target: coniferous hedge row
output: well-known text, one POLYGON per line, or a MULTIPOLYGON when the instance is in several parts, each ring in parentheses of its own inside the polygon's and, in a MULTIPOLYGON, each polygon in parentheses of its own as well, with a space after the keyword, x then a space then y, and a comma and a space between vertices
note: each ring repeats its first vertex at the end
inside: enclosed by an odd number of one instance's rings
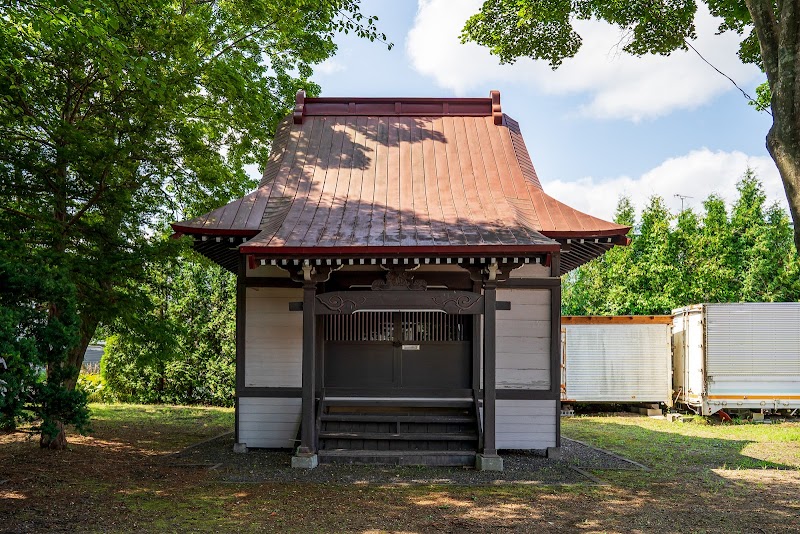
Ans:
POLYGON ((562 311, 566 315, 670 314, 672 309, 695 303, 714 302, 771 302, 800 300, 800 260, 793 244, 793 230, 787 213, 777 204, 767 206, 763 188, 752 171, 747 171, 737 186, 739 194, 729 212, 722 198, 712 194, 703 203, 702 214, 689 208, 677 214, 670 213, 661 197, 653 196, 637 221, 631 200, 622 197, 617 207, 616 222, 633 226, 631 245, 617 248, 564 276, 562 311))

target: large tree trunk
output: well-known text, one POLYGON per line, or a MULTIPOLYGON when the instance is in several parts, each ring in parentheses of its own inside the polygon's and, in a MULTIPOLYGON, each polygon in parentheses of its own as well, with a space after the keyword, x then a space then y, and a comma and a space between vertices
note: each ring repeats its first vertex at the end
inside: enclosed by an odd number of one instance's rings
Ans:
POLYGON ((787 0, 776 3, 772 0, 744 0, 750 13, 760 48, 763 69, 767 76, 771 93, 771 105, 773 124, 767 136, 767 147, 780 173, 794 224, 795 249, 800 253, 800 4, 793 0, 787 0))
POLYGON ((774 124, 767 137, 767 147, 780 173, 789 205, 791 216, 794 223, 794 238, 796 249, 800 254, 800 142, 792 139, 786 140, 774 124))
POLYGON ((56 425, 59 431, 55 437, 53 438, 49 435, 43 432, 40 437, 40 448, 45 448, 55 450, 62 450, 66 449, 67 444, 65 427, 63 423, 57 420, 56 425))
MULTIPOLYGON (((79 344, 71 349, 67 358, 66 364, 74 367, 80 371, 86 350, 97 329, 97 321, 85 321, 82 316, 81 321, 81 334, 79 344), (86 324, 88 322, 91 324, 86 324)), ((65 381, 64 386, 69 390, 73 390, 77 382, 77 374, 73 379, 65 381)))
MULTIPOLYGON (((85 352, 96 331, 98 324, 96 320, 81 316, 80 339, 79 344, 71 349, 68 354, 66 362, 62 365, 72 366, 79 371, 82 365, 85 352)), ((40 447, 55 450, 62 450, 66 449, 67 443, 65 426, 63 422, 56 420, 55 424, 59 432, 54 438, 44 432, 40 436, 40 447)), ((73 378, 66 380, 63 385, 67 390, 72 390, 76 387, 78 374, 76 373, 73 378)))

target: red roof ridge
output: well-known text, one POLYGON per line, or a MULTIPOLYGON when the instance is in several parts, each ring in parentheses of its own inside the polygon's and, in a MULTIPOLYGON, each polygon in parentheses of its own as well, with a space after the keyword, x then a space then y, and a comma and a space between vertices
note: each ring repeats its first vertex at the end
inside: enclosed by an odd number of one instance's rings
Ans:
POLYGON ((492 89, 488 98, 419 97, 306 97, 304 90, 299 90, 296 95, 293 119, 295 124, 302 124, 305 116, 427 116, 431 117, 446 116, 492 116, 495 125, 502 125, 503 117, 500 102, 500 92, 492 89))

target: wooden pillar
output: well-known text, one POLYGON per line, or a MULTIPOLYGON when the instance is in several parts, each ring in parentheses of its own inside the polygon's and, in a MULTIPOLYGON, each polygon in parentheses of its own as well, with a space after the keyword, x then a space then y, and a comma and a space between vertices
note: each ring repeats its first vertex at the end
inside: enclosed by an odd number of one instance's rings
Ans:
MULTIPOLYGON (((481 316, 477 314, 472 316, 472 386, 476 399, 480 390, 481 356, 481 345, 482 341, 481 332, 481 316)), ((481 294, 481 286, 480 282, 474 282, 472 290, 477 294, 481 294)))
POLYGON ((552 287, 550 292, 551 304, 551 312, 550 316, 551 326, 551 376, 550 374, 551 385, 550 389, 556 401, 556 432, 555 447, 561 447, 560 433, 561 413, 561 296, 560 273, 560 252, 553 252, 551 258, 551 277, 559 278, 559 284, 552 287))
POLYGON ((484 326, 483 333, 484 360, 483 371, 483 427, 484 437, 483 456, 496 456, 496 331, 496 282, 488 279, 484 284, 484 315, 483 322, 484 326))
POLYGON ((315 368, 316 358, 316 318, 315 313, 316 291, 316 283, 308 280, 303 287, 303 338, 302 361, 302 394, 301 443, 297 451, 298 455, 312 455, 316 454, 315 415, 315 395, 316 391, 315 384, 316 372, 315 368))
POLYGON ((237 275, 236 288, 236 314, 235 345, 236 355, 235 378, 235 443, 239 445, 239 393, 244 388, 245 382, 245 354, 246 332, 246 287, 247 259, 247 255, 240 255, 237 275))

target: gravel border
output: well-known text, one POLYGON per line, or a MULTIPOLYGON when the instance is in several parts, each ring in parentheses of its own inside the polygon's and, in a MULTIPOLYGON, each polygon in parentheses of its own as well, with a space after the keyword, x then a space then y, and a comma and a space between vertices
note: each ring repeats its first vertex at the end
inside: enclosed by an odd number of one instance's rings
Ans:
POLYGON ((608 470, 640 470, 648 472, 653 470, 649 467, 601 448, 596 447, 579 440, 562 437, 562 449, 566 447, 572 448, 575 457, 581 457, 580 467, 597 470, 603 469, 608 470), (582 456, 582 448, 587 448, 607 457, 598 465, 594 465, 593 461, 595 458, 590 454, 582 456))
POLYGON ((504 472, 477 471, 470 467, 444 467, 332 464, 322 464, 311 470, 290 468, 291 454, 290 450, 252 449, 246 454, 232 452, 234 440, 232 433, 226 433, 192 445, 165 458, 172 467, 208 468, 215 480, 225 483, 283 483, 420 485, 440 484, 447 485, 492 485, 515 484, 550 485, 606 485, 603 481, 587 471, 608 469, 649 471, 647 467, 622 457, 576 440, 562 438, 561 458, 549 459, 535 451, 503 451, 504 472))

